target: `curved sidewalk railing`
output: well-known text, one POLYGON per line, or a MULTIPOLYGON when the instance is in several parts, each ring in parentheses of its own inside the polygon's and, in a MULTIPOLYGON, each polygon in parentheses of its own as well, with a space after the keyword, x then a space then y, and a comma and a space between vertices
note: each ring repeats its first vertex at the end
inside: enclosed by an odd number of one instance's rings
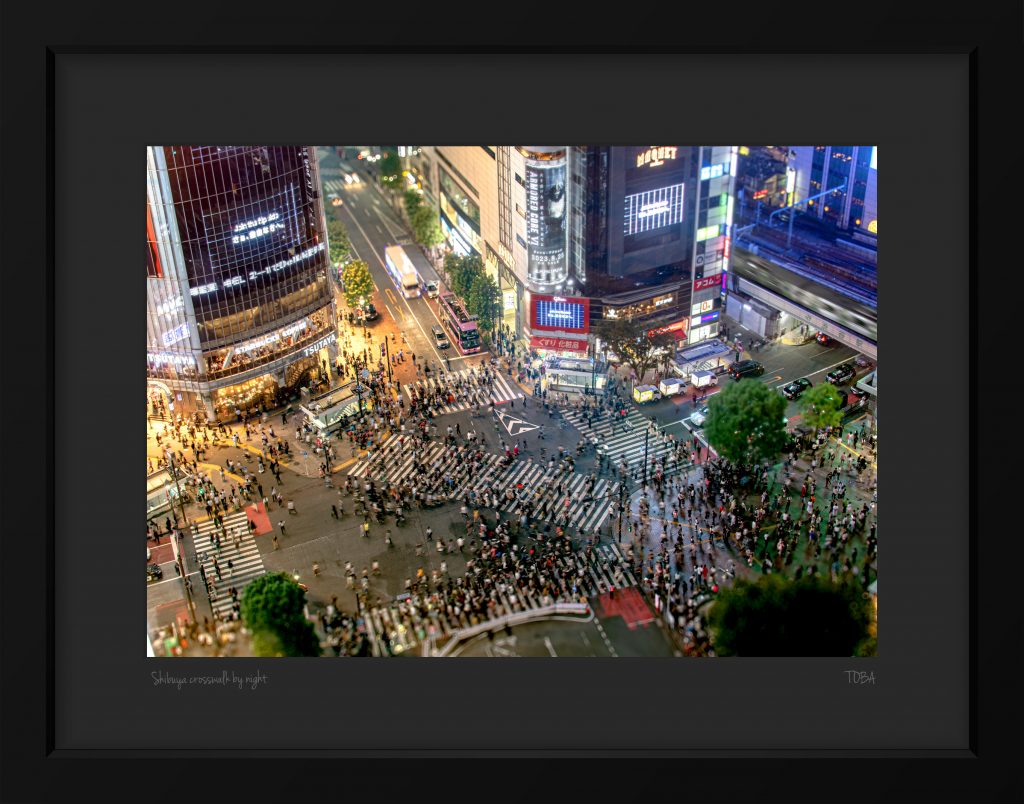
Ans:
POLYGON ((510 614, 472 626, 454 631, 445 645, 439 649, 432 649, 430 640, 423 641, 423 652, 425 656, 442 657, 448 656, 459 644, 479 634, 523 624, 561 614, 578 615, 584 616, 592 613, 588 603, 573 603, 563 602, 510 614))

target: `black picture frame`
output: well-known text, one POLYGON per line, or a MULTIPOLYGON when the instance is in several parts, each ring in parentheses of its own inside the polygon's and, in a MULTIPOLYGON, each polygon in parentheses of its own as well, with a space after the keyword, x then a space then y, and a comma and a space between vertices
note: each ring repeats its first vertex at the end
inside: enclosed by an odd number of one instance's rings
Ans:
MULTIPOLYGON (((786 7, 777 36, 769 36, 764 7, 751 3, 721 27, 692 22, 702 37, 684 52, 675 36, 640 18, 643 43, 614 44, 585 30, 615 30, 614 19, 546 21, 528 46, 506 21, 492 30, 493 45, 484 47, 475 31, 456 35, 445 18, 366 36, 355 46, 337 44, 337 34, 327 23, 298 32, 265 27, 275 9, 248 6, 241 21, 234 6, 204 9, 202 22, 185 31, 157 9, 111 9, 101 18, 82 8, 4 7, 2 196, 4 208, 2 291, 3 416, 2 599, 2 781, 3 801, 65 801, 82 789, 103 790, 114 761, 138 758, 116 766, 155 799, 180 795, 184 783, 213 798, 219 763, 188 761, 212 756, 244 759, 248 775, 232 768, 234 792, 293 792, 300 757, 365 758, 360 774, 376 778, 383 768, 371 759, 422 757, 427 753, 375 745, 363 751, 271 750, 227 746, 221 754, 205 745, 210 723, 197 722, 194 750, 161 746, 158 723, 174 718, 173 703, 157 713, 153 746, 124 745, 115 750, 59 747, 57 738, 62 701, 54 692, 61 673, 54 664, 66 624, 57 620, 53 599, 68 578, 55 533, 55 509, 67 503, 66 466, 85 485, 98 470, 120 482, 121 472, 67 449, 59 424, 78 405, 94 410, 116 401, 110 376, 99 376, 69 397, 56 398, 58 356, 55 311, 60 290, 55 256, 58 214, 68 214, 58 195, 54 150, 62 122, 55 102, 59 59, 78 54, 109 58, 125 70, 133 57, 222 56, 226 65, 246 56, 371 55, 377 59, 496 54, 564 54, 569 75, 572 57, 607 52, 635 66, 659 52, 680 56, 814 54, 831 49, 820 32, 851 22, 812 3, 786 7), (166 759, 185 759, 189 770, 163 788, 153 782, 168 775, 166 759), (258 761, 268 757, 291 757, 283 774, 259 772, 258 761), (262 44, 275 34, 280 44, 262 44)), ((937 378, 968 374, 969 483, 969 564, 957 569, 970 588, 970 721, 966 747, 954 750, 805 747, 777 749, 738 738, 736 748, 678 751, 644 743, 641 734, 619 735, 638 748, 564 749, 544 742, 496 751, 466 749, 432 752, 439 756, 698 758, 712 760, 711 773, 728 779, 729 789, 756 792, 782 759, 795 791, 835 788, 839 766, 832 762, 795 764, 802 758, 861 757, 854 783, 840 797, 898 791, 997 796, 1020 795, 1010 729, 1020 708, 1011 657, 1022 633, 1006 572, 1014 523, 1004 519, 1008 477, 996 468, 1013 453, 995 432, 1014 410, 999 390, 996 361, 1013 341, 1012 312, 995 309, 995 297, 1012 300, 1014 272, 1000 257, 1014 229, 1009 123, 1015 115, 1022 31, 1020 8, 994 2, 974 3, 966 16, 961 5, 912 2, 895 7, 863 5, 843 52, 884 56, 962 55, 968 60, 970 153, 968 323, 961 308, 952 312, 954 336, 967 339, 969 363, 942 368, 937 378)), ((83 511, 80 538, 96 541, 96 550, 116 552, 125 537, 83 511)), ((93 629, 98 650, 121 633, 119 618, 87 612, 80 628, 93 629)), ((296 714, 279 711, 266 714, 268 730, 294 727, 296 714)), ((187 135, 188 121, 170 116, 166 141, 187 135)), ((940 323, 922 344, 942 346, 948 324, 940 323)), ((146 113, 145 98, 120 97, 114 101, 146 113)), ((83 256, 83 269, 103 263, 101 254, 83 256)), ((112 227, 135 237, 132 220, 112 227)), ((366 136, 388 131, 365 125, 366 136)))

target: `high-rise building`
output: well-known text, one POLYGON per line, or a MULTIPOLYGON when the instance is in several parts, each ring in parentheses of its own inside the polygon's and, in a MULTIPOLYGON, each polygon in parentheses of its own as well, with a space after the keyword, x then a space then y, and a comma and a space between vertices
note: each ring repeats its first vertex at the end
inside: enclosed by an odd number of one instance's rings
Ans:
POLYGON ((727 269, 737 147, 663 146, 555 146, 438 146, 424 150, 436 172, 440 224, 450 250, 461 255, 479 255, 498 284, 502 295, 503 327, 539 352, 584 352, 591 321, 604 317, 638 318, 693 343, 716 335, 721 299, 721 272, 727 269), (559 315, 573 320, 574 327, 558 328, 559 315), (587 297, 587 305, 572 302, 572 297, 587 297))
POLYGON ((337 325, 332 291, 327 275, 329 255, 315 150, 308 147, 215 146, 177 146, 147 147, 147 373, 150 402, 163 395, 174 412, 202 411, 214 419, 233 419, 236 410, 250 411, 279 404, 312 380, 327 375, 336 355, 337 325))
POLYGON ((793 146, 790 151, 789 166, 794 173, 794 196, 790 203, 798 203, 807 199, 807 204, 800 206, 800 213, 812 215, 840 231, 877 236, 877 148, 873 146, 793 146), (812 198, 824 192, 828 194, 816 199, 812 198))
POLYGON ((573 148, 584 155, 585 173, 573 185, 573 214, 584 221, 585 260, 576 264, 578 287, 588 296, 597 317, 642 319, 656 329, 675 333, 692 344, 717 335, 722 291, 721 273, 727 270, 733 209, 737 151, 735 146, 684 146, 590 147, 573 148))

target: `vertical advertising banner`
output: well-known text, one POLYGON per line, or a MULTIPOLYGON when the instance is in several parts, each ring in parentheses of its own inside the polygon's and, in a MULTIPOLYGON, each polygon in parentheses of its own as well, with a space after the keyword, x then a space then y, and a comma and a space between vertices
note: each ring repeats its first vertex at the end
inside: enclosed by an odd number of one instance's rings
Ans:
POLYGON ((566 272, 566 161, 564 155, 545 161, 526 158, 527 232, 529 273, 532 277, 542 270, 554 271, 553 281, 560 281, 554 277, 563 276, 566 272))

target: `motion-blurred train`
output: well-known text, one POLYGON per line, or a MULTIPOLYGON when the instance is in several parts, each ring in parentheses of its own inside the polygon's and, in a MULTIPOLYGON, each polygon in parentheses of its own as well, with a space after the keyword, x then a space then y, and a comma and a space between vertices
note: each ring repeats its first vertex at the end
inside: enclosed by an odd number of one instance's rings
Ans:
POLYGON ((731 260, 732 268, 737 274, 797 304, 830 320, 854 333, 877 344, 877 317, 875 311, 866 305, 853 299, 831 300, 823 297, 821 285, 793 272, 767 262, 741 249, 735 249, 731 260), (779 274, 784 271, 786 279, 780 278, 779 274))

